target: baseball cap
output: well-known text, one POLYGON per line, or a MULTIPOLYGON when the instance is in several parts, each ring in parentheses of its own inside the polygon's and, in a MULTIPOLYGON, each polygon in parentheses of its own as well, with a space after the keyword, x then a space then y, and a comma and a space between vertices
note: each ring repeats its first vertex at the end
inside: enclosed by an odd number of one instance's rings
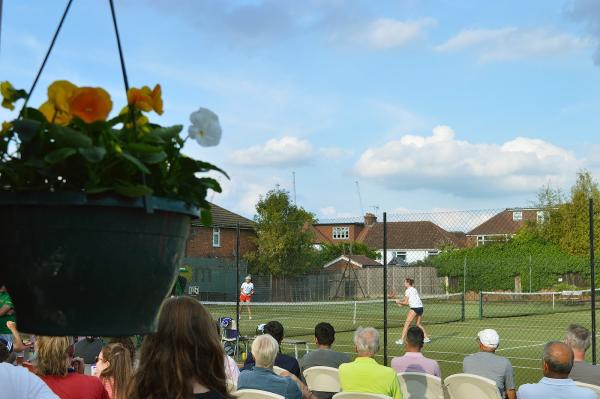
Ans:
POLYGON ((494 349, 498 347, 500 338, 498 334, 495 330, 491 329, 485 329, 477 333, 479 341, 485 346, 494 349))

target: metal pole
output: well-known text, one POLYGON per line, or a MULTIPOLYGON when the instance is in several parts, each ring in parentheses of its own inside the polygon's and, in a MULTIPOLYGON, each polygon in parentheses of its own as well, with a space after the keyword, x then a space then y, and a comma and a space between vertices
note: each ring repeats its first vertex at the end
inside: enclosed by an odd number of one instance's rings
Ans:
POLYGON ((596 365, 596 296, 595 271, 594 236, 594 207, 593 200, 591 197, 589 200, 589 237, 590 259, 591 288, 591 318, 592 340, 592 364, 596 365))
POLYGON ((383 287, 384 305, 383 309, 384 315, 384 365, 388 365, 388 310, 387 273, 387 214, 385 211, 383 214, 383 287))
POLYGON ((467 271, 466 273, 467 267, 467 259, 465 254, 463 264, 463 295, 466 296, 466 283, 467 271))
POLYGON ((531 294, 532 290, 532 257, 533 256, 529 255, 529 291, 531 294))
POLYGON ((236 324, 238 331, 238 335, 240 332, 240 297, 239 293, 240 275, 240 226, 238 221, 236 224, 236 280, 235 284, 236 302, 236 324))
POLYGON ((483 318, 483 294, 480 290, 479 307, 479 319, 482 320, 483 318))

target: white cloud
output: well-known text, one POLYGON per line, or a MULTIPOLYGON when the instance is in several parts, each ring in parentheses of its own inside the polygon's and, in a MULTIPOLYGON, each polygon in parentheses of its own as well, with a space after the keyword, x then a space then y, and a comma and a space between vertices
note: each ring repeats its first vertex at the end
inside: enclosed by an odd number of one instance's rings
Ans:
POLYGON ((426 28, 436 23, 432 18, 424 18, 416 20, 403 21, 389 18, 379 18, 367 23, 363 22, 359 23, 339 26, 329 37, 332 42, 349 46, 354 46, 358 45, 375 50, 382 50, 401 47, 415 41, 422 37, 426 28))
POLYGON ((456 139, 454 131, 449 126, 439 126, 433 129, 433 134, 429 136, 406 135, 397 140, 390 141, 379 147, 372 147, 363 152, 355 166, 357 173, 364 178, 370 179, 387 187, 404 190, 429 189, 452 194, 461 197, 530 193, 549 181, 558 186, 565 185, 576 170, 583 165, 583 161, 577 158, 569 151, 542 140, 520 137, 502 144, 473 143, 456 139))
POLYGON ((506 27, 495 29, 472 29, 464 30, 449 39, 444 43, 436 47, 437 52, 446 52, 474 51, 481 61, 500 61, 524 58, 534 58, 544 56, 553 56, 566 54, 589 47, 592 43, 591 39, 587 37, 579 37, 566 33, 556 32, 546 29, 525 29, 514 27, 506 27))
POLYGON ((294 166, 307 163, 313 157, 313 147, 309 141, 291 136, 285 136, 278 139, 271 139, 261 145, 255 145, 247 148, 234 151, 228 159, 237 166, 294 166))

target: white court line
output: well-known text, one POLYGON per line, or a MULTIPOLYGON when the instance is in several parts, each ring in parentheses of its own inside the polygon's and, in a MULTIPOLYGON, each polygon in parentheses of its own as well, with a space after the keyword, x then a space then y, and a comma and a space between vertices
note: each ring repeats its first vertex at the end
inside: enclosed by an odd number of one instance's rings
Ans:
POLYGON ((547 343, 545 342, 541 342, 543 343, 539 343, 530 345, 519 346, 515 347, 501 348, 495 351, 497 352, 509 350, 526 348, 530 348, 538 346, 544 345, 547 343))

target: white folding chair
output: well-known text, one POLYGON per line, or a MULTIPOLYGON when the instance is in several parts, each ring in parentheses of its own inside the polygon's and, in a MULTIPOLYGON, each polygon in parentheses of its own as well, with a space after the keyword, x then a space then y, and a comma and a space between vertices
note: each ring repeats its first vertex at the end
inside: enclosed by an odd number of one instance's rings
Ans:
POLYGON ((575 381, 575 384, 580 387, 591 389, 596 394, 597 398, 599 398, 600 399, 600 386, 586 383, 575 381))
POLYGON ((288 371, 278 366, 273 366, 273 370, 277 375, 281 375, 283 372, 287 372, 288 371))
POLYGON ((357 392, 340 392, 333 395, 332 399, 393 399, 387 395, 371 393, 357 392))
POLYGON ((444 381, 446 388, 451 399, 475 398, 482 399, 502 399, 498 388, 496 384, 493 380, 483 377, 471 374, 462 373, 449 376, 444 381))
POLYGON ((398 377, 402 391, 404 399, 444 399, 442 381, 439 377, 424 373, 416 372, 405 372, 401 373, 398 373, 398 377))
POLYGON ((234 392, 234 396, 239 399, 285 399, 284 396, 269 392, 260 390, 252 389, 241 389, 234 392))
POLYGON ((233 393, 237 390, 237 383, 234 381, 230 379, 227 379, 226 381, 226 385, 228 392, 233 393))
POLYGON ((311 391, 330 392, 340 392, 339 370, 335 368, 322 366, 314 366, 303 371, 303 375, 308 387, 311 391))

